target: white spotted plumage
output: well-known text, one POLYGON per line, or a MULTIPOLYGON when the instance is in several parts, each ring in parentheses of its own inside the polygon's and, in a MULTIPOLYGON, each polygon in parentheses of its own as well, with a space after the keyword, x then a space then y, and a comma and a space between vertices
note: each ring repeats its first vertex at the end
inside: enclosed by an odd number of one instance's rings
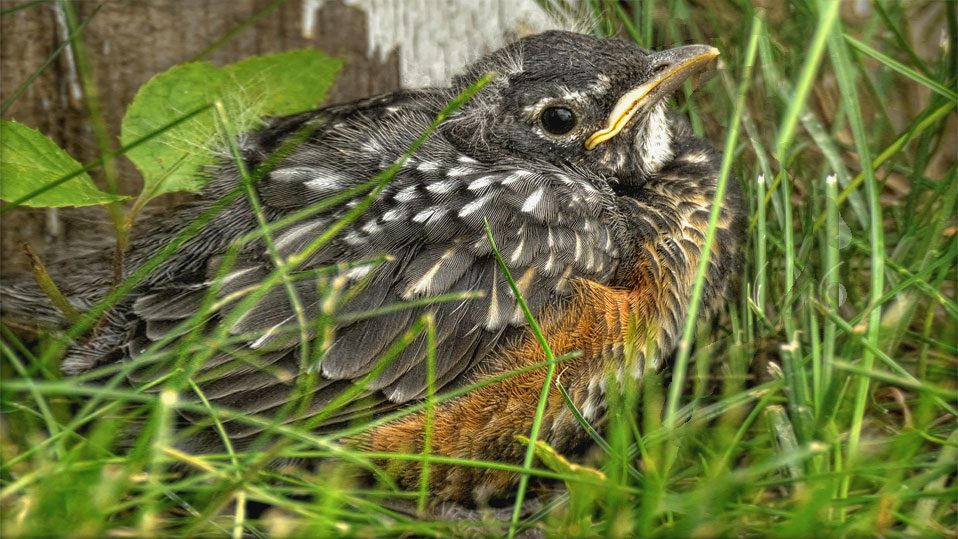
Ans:
POLYGON ((539 187, 530 195, 526 199, 521 207, 521 211, 528 213, 534 212, 542 199, 544 192, 543 188, 539 187))
POLYGON ((400 220, 405 218, 407 214, 406 208, 401 207, 389 210, 383 214, 382 219, 385 222, 400 220))
POLYGON ((496 177, 492 175, 487 175, 479 178, 469 183, 467 189, 471 191, 476 191, 489 186, 496 180, 496 177))
POLYGON ((488 202, 492 195, 487 194, 480 197, 470 202, 462 207, 458 213, 458 217, 465 217, 472 214, 480 209, 488 202))
POLYGON ((417 213, 413 216, 412 220, 417 223, 421 223, 425 222, 430 219, 439 216, 447 211, 446 209, 440 206, 431 206, 417 213))
POLYGON ((404 188, 397 192, 394 198, 400 202, 409 202, 416 199, 418 195, 418 186, 413 185, 408 187, 404 188))
POLYGON ((448 193, 457 187, 460 184, 454 180, 443 180, 430 183, 426 186, 426 190, 432 193, 439 194, 443 194, 448 193))

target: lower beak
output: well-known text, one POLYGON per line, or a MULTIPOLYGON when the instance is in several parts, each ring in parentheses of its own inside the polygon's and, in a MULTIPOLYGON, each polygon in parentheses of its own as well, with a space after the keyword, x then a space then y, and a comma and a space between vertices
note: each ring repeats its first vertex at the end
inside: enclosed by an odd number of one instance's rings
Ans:
POLYGON ((708 63, 719 55, 718 49, 704 45, 690 45, 651 54, 650 59, 654 74, 651 78, 628 92, 619 99, 610 114, 604 128, 592 134, 585 142, 585 150, 591 150, 601 143, 613 138, 621 132, 637 112, 648 103, 653 103, 675 91, 689 77, 703 69, 708 63))

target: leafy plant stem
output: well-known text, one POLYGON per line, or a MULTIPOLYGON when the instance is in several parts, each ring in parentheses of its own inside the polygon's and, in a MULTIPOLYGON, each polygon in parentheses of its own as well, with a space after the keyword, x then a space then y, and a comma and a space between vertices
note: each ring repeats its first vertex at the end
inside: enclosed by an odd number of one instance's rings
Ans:
MULTIPOLYGON (((100 150, 102 160, 104 177, 106 181, 108 191, 115 195, 119 194, 119 183, 115 156, 116 152, 114 140, 108 129, 99 98, 99 92, 83 36, 77 30, 77 19, 73 4, 65 0, 60 0, 59 5, 65 16, 70 32, 70 42, 76 61, 77 70, 91 121, 93 132, 100 150)), ((106 205, 114 224, 116 240, 113 262, 113 282, 115 287, 123 280, 124 272, 123 266, 124 256, 129 240, 129 230, 124 219, 122 205, 118 202, 112 202, 106 205)))

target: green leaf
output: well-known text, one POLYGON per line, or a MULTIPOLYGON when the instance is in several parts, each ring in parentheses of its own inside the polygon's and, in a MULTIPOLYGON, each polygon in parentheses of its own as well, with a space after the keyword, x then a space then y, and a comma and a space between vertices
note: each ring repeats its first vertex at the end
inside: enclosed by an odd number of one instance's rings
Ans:
POLYGON ((850 36, 843 34, 844 39, 856 49, 883 64, 887 67, 897 72, 953 101, 958 100, 958 94, 942 84, 929 78, 897 61, 862 42, 857 40, 850 36))
MULTIPOLYGON (((139 139, 189 113, 218 101, 222 103, 235 131, 245 131, 257 127, 262 116, 291 114, 315 108, 322 102, 342 64, 341 60, 329 57, 315 50, 306 49, 252 58, 221 68, 205 62, 180 65, 156 76, 139 90, 123 119, 121 139, 124 145, 139 139)), ((213 108, 134 148, 127 154, 144 176, 144 197, 148 199, 166 193, 180 191, 198 191, 206 183, 200 168, 215 163, 216 149, 226 144, 217 130, 213 108)))
MULTIPOLYGON (((200 168, 213 162, 212 144, 216 133, 213 112, 207 110, 152 139, 130 150, 127 155, 144 177, 144 196, 149 199, 164 193, 180 191, 198 191, 204 183, 198 172, 200 168)), ((124 116, 121 129, 121 142, 126 145, 146 136, 182 116, 210 103, 220 96, 226 80, 223 71, 206 62, 178 65, 154 77, 140 88, 124 116)))
POLYGON ((34 207, 51 207, 99 205, 122 200, 128 197, 106 193, 97 188, 87 173, 75 174, 82 166, 55 143, 43 134, 27 126, 14 121, 2 120, 0 126, 0 199, 34 207))
POLYGON ((248 59, 223 68, 237 87, 234 94, 248 110, 258 115, 288 115, 312 109, 322 103, 336 75, 342 66, 341 60, 329 57, 315 50, 304 49, 248 59))

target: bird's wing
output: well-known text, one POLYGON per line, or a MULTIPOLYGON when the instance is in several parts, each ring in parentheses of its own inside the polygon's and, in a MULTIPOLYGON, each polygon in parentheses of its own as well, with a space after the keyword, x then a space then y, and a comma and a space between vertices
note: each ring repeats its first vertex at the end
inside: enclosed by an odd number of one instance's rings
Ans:
MULTIPOLYGON (((146 339, 158 340, 196 311, 212 285, 218 287, 216 325, 228 325, 228 339, 239 343, 216 351, 201 367, 196 379, 210 401, 254 414, 278 410, 289 400, 295 375, 311 365, 322 373, 313 402, 303 416, 316 413, 352 384, 365 378, 366 405, 382 409, 422 397, 426 391, 426 335, 423 331, 386 364, 382 358, 425 313, 434 313, 435 330, 436 386, 440 390, 467 373, 498 344, 526 322, 487 239, 483 223, 488 222, 504 260, 533 313, 564 300, 576 277, 608 282, 621 255, 608 213, 614 202, 600 180, 546 165, 487 164, 460 155, 437 134, 406 162, 372 205, 331 239, 317 248, 317 239, 339 225, 361 204, 362 194, 324 212, 304 217, 273 232, 272 242, 243 251, 227 269, 219 256, 210 266, 209 278, 201 283, 178 283, 139 297, 133 311, 144 323, 146 339), (275 278, 269 291, 261 285, 276 274, 276 260, 301 259, 286 283, 275 278), (429 297, 476 291, 484 297, 432 302, 429 297), (314 349, 309 357, 302 357, 301 338, 305 334, 314 349), (336 332, 330 338, 322 325, 331 321, 336 332), (308 322, 304 333, 299 330, 301 319, 308 322)), ((389 101, 331 121, 283 160, 256 187, 263 206, 289 214, 315 206, 369 180, 370 176, 394 162, 431 120, 431 115, 416 115, 389 101), (391 141, 399 134, 404 143, 391 141)), ((352 418, 358 410, 346 408, 327 418, 326 423, 352 418)))

